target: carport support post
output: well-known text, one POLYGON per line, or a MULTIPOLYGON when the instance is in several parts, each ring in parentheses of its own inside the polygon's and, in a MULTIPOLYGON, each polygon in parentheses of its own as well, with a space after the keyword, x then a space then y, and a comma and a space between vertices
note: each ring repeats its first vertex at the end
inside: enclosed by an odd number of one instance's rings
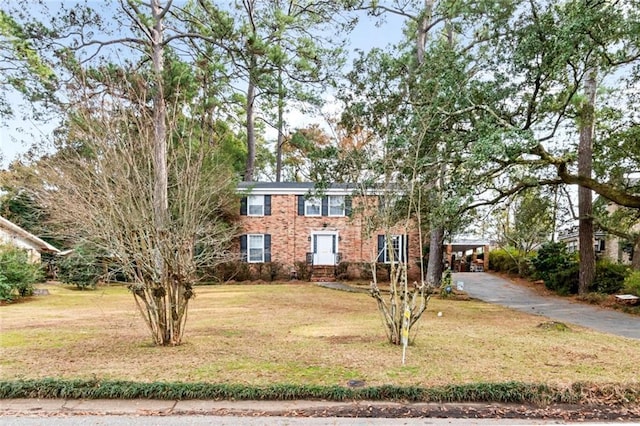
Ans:
POLYGON ((484 271, 488 271, 489 269, 489 256, 490 258, 489 251, 489 245, 484 245, 483 248, 483 252, 484 256, 483 260, 484 262, 483 267, 484 265, 484 271))

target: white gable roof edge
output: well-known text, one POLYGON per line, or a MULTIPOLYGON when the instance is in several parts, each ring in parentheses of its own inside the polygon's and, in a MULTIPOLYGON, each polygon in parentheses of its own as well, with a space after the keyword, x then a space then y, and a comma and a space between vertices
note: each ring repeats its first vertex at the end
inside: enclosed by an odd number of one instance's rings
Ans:
POLYGON ((5 218, 0 215, 0 227, 4 228, 24 238, 29 241, 40 250, 48 251, 56 253, 60 253, 60 250, 36 236, 27 231, 5 218))
POLYGON ((371 188, 363 189, 354 184, 331 184, 325 188, 315 188, 315 184, 304 182, 276 182, 272 183, 268 182, 240 182, 236 191, 241 194, 260 195, 313 195, 317 194, 326 195, 357 195, 361 194, 372 195, 379 195, 384 194, 385 190, 371 188))

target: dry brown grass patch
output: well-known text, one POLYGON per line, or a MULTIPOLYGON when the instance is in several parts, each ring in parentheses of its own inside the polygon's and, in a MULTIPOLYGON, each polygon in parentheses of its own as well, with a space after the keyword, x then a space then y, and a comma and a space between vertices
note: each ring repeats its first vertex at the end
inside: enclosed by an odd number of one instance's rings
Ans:
POLYGON ((58 286, 49 286, 52 295, 32 298, 29 302, 1 307, 0 378, 6 380, 47 377, 121 379, 139 381, 197 381, 260 385, 272 383, 343 385, 350 379, 365 380, 368 385, 394 384, 427 386, 454 383, 522 381, 535 383, 566 384, 582 381, 601 383, 637 383, 639 377, 628 374, 640 365, 640 342, 599 333, 575 326, 565 332, 539 329, 540 318, 480 302, 433 299, 418 328, 415 344, 409 348, 406 365, 402 366, 400 348, 388 345, 374 300, 366 294, 341 292, 305 284, 237 285, 199 287, 190 308, 185 344, 177 347, 154 347, 126 289, 119 286, 81 292, 58 286))

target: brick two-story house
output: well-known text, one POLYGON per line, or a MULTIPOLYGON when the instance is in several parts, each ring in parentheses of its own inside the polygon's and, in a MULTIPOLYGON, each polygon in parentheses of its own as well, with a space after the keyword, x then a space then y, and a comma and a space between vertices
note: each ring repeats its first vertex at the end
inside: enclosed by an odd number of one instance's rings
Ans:
MULTIPOLYGON (((399 225, 390 230, 393 251, 387 250, 383 229, 367 231, 366 210, 358 207, 364 204, 362 195, 357 195, 354 186, 345 184, 335 184, 317 191, 312 183, 286 183, 242 182, 239 186, 239 192, 242 197, 240 211, 240 225, 241 229, 240 248, 242 261, 258 264, 275 261, 293 274, 300 262, 312 266, 318 278, 328 278, 326 270, 334 270, 340 264, 350 267, 350 275, 358 275, 357 267, 372 263, 373 259, 382 264, 398 261, 406 263, 411 279, 419 279, 420 246, 417 229, 406 231, 399 225)), ((366 195, 368 204, 377 206, 379 195, 373 191, 366 195)))

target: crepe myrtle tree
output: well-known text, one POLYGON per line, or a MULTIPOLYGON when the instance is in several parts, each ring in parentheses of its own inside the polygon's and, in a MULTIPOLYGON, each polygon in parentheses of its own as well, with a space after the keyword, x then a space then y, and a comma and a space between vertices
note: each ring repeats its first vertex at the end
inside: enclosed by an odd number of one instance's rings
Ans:
POLYGON ((419 156, 406 150, 398 150, 397 141, 390 137, 385 140, 379 139, 370 142, 360 148, 365 152, 366 161, 354 161, 351 166, 360 168, 360 183, 357 190, 359 203, 354 203, 353 214, 360 224, 364 235, 372 238, 378 234, 379 242, 370 253, 370 268, 372 272, 370 294, 375 299, 384 324, 387 338, 392 345, 403 345, 403 335, 408 343, 415 339, 416 331, 415 327, 425 311, 436 284, 425 279, 426 266, 421 256, 419 265, 420 277, 418 281, 409 282, 408 269, 411 261, 408 255, 408 242, 406 237, 411 229, 417 229, 419 247, 422 254, 424 237, 422 233, 423 223, 424 189, 418 175, 420 168, 419 156), (388 296, 379 286, 377 270, 382 263, 388 268, 389 286, 388 296), (407 177, 395 173, 401 162, 405 168, 413 170, 407 177), (378 194, 377 198, 371 194, 378 194))
MULTIPOLYGON (((416 226, 415 221, 416 215, 410 213, 410 209, 405 208, 405 217, 396 222, 397 212, 401 205, 406 204, 413 206, 417 205, 412 196, 399 198, 393 197, 389 191, 384 192, 390 195, 380 198, 377 221, 374 215, 369 216, 370 226, 377 222, 383 231, 381 249, 371 261, 372 277, 370 294, 375 299, 384 324, 388 341, 395 345, 403 345, 403 334, 410 343, 415 337, 416 331, 414 327, 425 312, 431 295, 435 287, 423 279, 410 283, 408 277, 409 258, 406 236, 411 228, 416 226), (377 275, 377 265, 385 260, 388 264, 389 270, 389 295, 385 297, 378 286, 377 275), (393 235, 392 229, 398 230, 400 235, 393 235)), ((424 266, 421 259, 421 277, 424 277, 424 266)), ((422 235, 418 238, 422 241, 422 235)))
POLYGON ((183 339, 189 301, 193 298, 198 266, 211 267, 230 258, 227 249, 235 231, 225 218, 229 217, 233 197, 234 179, 214 141, 207 140, 197 129, 197 119, 184 114, 188 101, 178 97, 168 104, 166 124, 167 143, 166 156, 167 187, 166 212, 159 216, 155 189, 157 176, 154 159, 156 149, 155 110, 147 107, 155 93, 144 89, 145 76, 128 69, 127 78, 111 82, 103 73, 101 85, 95 82, 91 90, 82 85, 77 86, 75 108, 62 128, 58 132, 58 151, 33 165, 30 191, 47 210, 59 229, 65 229, 64 239, 90 243, 104 254, 105 261, 128 279, 131 292, 156 345, 179 345, 183 339), (99 85, 103 91, 100 97, 92 89, 99 85))
MULTIPOLYGON (((51 46, 58 61, 56 70, 66 81, 60 89, 66 102, 64 124, 57 132, 56 152, 41 160, 34 167, 30 190, 51 214, 51 221, 68 234, 59 236, 76 244, 90 243, 105 254, 110 265, 118 267, 130 281, 135 300, 156 345, 177 345, 182 342, 189 300, 194 296, 193 286, 198 265, 214 266, 226 256, 226 247, 233 233, 225 211, 231 201, 232 174, 219 154, 220 141, 202 122, 202 106, 223 98, 222 93, 212 91, 194 75, 194 62, 178 64, 177 55, 184 61, 189 57, 184 40, 203 36, 181 32, 176 24, 179 7, 171 0, 121 0, 112 8, 100 10, 100 5, 63 5, 48 16, 51 27, 51 46), (112 28, 107 22, 121 23, 112 28)), ((224 79, 218 63, 206 80, 224 79)), ((213 47, 218 39, 211 37, 206 39, 213 47)))

